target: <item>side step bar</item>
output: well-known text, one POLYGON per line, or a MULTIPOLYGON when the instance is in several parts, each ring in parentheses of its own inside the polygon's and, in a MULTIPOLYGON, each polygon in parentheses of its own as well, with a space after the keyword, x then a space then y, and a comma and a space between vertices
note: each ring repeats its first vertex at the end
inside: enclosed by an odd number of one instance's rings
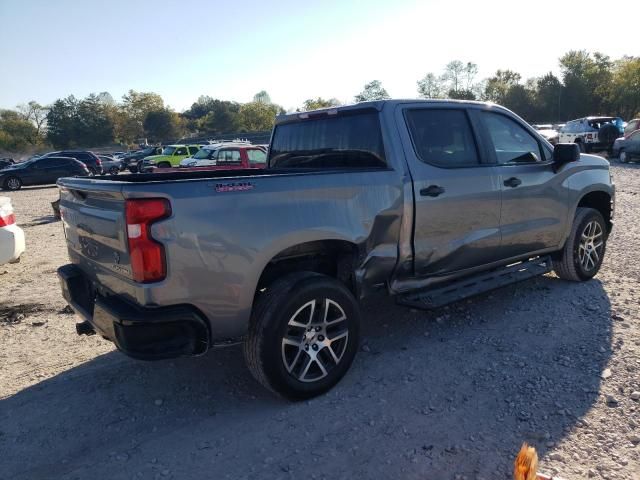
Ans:
POLYGON ((550 272, 552 268, 551 257, 545 256, 514 264, 494 270, 450 282, 444 286, 440 286, 430 289, 412 292, 398 296, 396 300, 398 304, 414 308, 427 310, 435 308, 508 285, 550 272))

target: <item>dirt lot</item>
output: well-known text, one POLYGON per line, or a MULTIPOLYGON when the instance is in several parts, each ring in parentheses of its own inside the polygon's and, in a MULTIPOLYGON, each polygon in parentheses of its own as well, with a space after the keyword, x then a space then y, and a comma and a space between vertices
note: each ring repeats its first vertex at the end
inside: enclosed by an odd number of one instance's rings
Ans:
POLYGON ((75 316, 65 312, 54 270, 67 261, 61 225, 53 220, 49 203, 57 197, 56 188, 32 188, 10 194, 27 237, 28 251, 20 264, 0 266, 0 479, 249 478, 324 478, 481 479, 510 478, 512 460, 524 440, 538 447, 543 469, 567 478, 640 479, 640 405, 632 393, 640 390, 640 165, 615 165, 613 170, 618 190, 616 224, 601 273, 595 280, 582 284, 567 283, 549 275, 429 313, 403 309, 384 297, 366 305, 363 347, 347 377, 329 394, 308 402, 291 404, 274 397, 260 388, 244 367, 241 350, 235 347, 211 352, 200 358, 148 363, 127 359, 101 338, 75 336, 75 316))

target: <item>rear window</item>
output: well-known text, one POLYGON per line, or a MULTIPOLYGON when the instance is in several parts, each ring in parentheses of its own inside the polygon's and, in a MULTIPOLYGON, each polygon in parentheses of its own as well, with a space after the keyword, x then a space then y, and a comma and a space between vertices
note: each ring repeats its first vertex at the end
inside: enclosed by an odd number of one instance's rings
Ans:
POLYGON ((386 164, 378 111, 361 111, 347 112, 334 116, 325 116, 276 126, 269 154, 269 167, 274 168, 385 168, 386 164))

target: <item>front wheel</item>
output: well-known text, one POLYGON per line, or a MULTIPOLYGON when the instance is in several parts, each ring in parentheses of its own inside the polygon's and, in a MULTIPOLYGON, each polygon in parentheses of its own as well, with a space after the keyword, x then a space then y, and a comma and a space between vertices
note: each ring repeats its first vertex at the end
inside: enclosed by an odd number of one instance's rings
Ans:
POLYGON ((334 386, 347 372, 356 354, 359 338, 360 314, 358 303, 350 291, 340 282, 330 277, 310 272, 301 272, 289 275, 273 283, 261 295, 255 303, 247 339, 244 345, 244 352, 247 365, 255 378, 265 387, 291 400, 307 399, 322 394, 334 386))
POLYGON ((119 173, 120 169, 117 167, 112 167, 109 169, 109 173, 112 175, 117 175, 119 173))
POLYGON ((9 177, 5 182, 3 187, 7 190, 14 191, 18 190, 22 187, 22 183, 20 179, 16 177, 9 177))
POLYGON ((563 248, 553 260, 553 267, 556 274, 563 279, 573 281, 583 281, 591 279, 598 273, 604 258, 608 233, 607 226, 601 213, 595 209, 580 207, 576 213, 571 232, 563 248))

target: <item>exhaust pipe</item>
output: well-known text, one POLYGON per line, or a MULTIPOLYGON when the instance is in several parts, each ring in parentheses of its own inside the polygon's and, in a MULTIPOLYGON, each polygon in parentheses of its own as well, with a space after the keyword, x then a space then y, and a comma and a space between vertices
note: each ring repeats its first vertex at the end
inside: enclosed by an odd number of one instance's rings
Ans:
POLYGON ((75 325, 76 329, 76 333, 79 335, 93 335, 96 333, 92 325, 87 321, 82 321, 84 322, 78 323, 75 325))

